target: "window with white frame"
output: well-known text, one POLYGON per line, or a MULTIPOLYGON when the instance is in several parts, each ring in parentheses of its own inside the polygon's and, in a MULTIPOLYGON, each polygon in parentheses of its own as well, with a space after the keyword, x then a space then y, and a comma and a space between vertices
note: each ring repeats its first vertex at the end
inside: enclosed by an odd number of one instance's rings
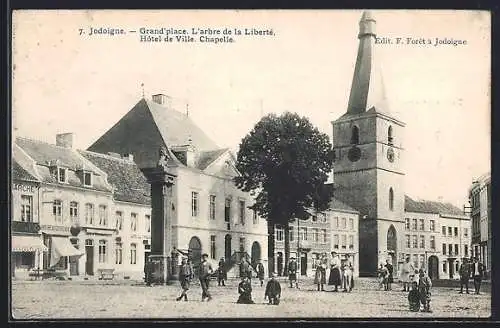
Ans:
POLYGON ((241 225, 245 225, 245 211, 246 213, 245 201, 243 200, 239 200, 239 222, 241 225))
POLYGON ((349 218, 349 228, 350 230, 354 230, 354 220, 353 218, 349 218))
POLYGON ((210 220, 215 220, 216 216, 216 196, 214 195, 210 195, 209 198, 209 216, 210 220))
POLYGON ((338 249, 339 247, 339 236, 338 234, 334 234, 333 237, 333 247, 334 249, 338 249))
POLYGON ((448 236, 452 236, 452 227, 448 227, 448 236))
POLYGON ((354 249, 354 237, 353 235, 349 235, 349 249, 352 249, 350 250, 354 249))
POLYGON ((342 249, 346 249, 346 245, 347 241, 346 235, 341 235, 341 247, 342 249))
POLYGON ((115 228, 120 231, 123 229, 123 213, 120 211, 116 211, 115 214, 116 221, 115 228))
POLYGON ((215 259, 216 257, 216 237, 215 235, 211 235, 210 238, 210 255, 211 259, 215 259))
POLYGON ((322 243, 325 243, 323 244, 327 243, 327 231, 326 229, 322 229, 322 243))
POLYGON ((67 172, 66 168, 59 167, 58 166, 57 171, 58 182, 62 183, 66 183, 67 181, 67 172))
POLYGON ((411 219, 407 218, 405 220, 405 230, 408 230, 406 231, 410 230, 410 220, 411 219))
POLYGON ((420 219, 419 221, 420 225, 419 223, 419 229, 420 231, 424 231, 425 229, 425 223, 424 219, 420 219))
POLYGON ((151 231, 151 216, 147 214, 145 216, 145 231, 148 233, 152 232, 151 231))
POLYGON ((92 186, 92 173, 90 172, 84 172, 83 174, 83 178, 84 186, 92 186))
POLYGON ((137 213, 131 213, 131 223, 130 228, 131 226, 131 231, 137 231, 137 226, 138 222, 137 217, 137 213))
POLYGON ((418 248, 418 240, 417 235, 413 235, 413 248, 418 248))
POLYGON ((99 250, 98 248, 99 254, 99 263, 106 263, 107 261, 107 241, 105 240, 99 240, 99 250))
POLYGON ((108 224, 107 206, 105 205, 99 205, 99 225, 102 226, 106 227, 108 224))
POLYGON ((337 229, 339 228, 339 219, 338 217, 334 217, 334 223, 333 221, 334 225, 334 228, 337 229))
POLYGON ((446 236, 446 226, 442 226, 442 235, 445 236, 446 236))
POLYGON ((417 230, 417 219, 415 218, 413 219, 412 220, 412 230, 415 230, 413 231, 417 230))
POLYGON ((199 196, 198 192, 192 192, 191 203, 192 217, 197 217, 198 215, 199 204, 198 203, 198 196, 199 196))
POLYGON ((79 219, 79 206, 78 202, 72 201, 71 200, 69 208, 70 214, 70 218, 72 223, 78 223, 79 219))
POLYGON ((308 239, 307 227, 300 227, 299 234, 299 240, 302 241, 307 241, 308 239))
POLYGON ((457 237, 458 235, 458 227, 454 227, 454 236, 457 237))
POLYGON ((444 242, 442 245, 442 254, 445 255, 446 255, 446 249, 447 251, 446 245, 444 242))
POLYGON ((434 232, 435 230, 435 222, 434 220, 430 220, 430 231, 434 232))
POLYGON ((342 223, 342 229, 346 229, 347 227, 346 219, 345 217, 341 219, 342 223))
POLYGON ((117 241, 115 245, 115 264, 122 264, 123 256, 122 242, 117 241))
POLYGON ((284 239, 284 229, 280 226, 276 226, 275 232, 276 234, 276 240, 279 241, 283 241, 284 239))
POLYGON ((327 221, 327 217, 325 213, 320 213, 320 222, 322 223, 326 223, 327 221))
POLYGON ((85 223, 91 225, 95 224, 94 223, 94 208, 93 204, 89 203, 86 203, 85 206, 85 223))
POLYGON ((436 246, 435 240, 435 236, 430 236, 430 248, 433 250, 435 250, 436 246))
POLYGON ((135 243, 131 243, 130 248, 130 264, 136 264, 137 262, 137 244, 135 243))
POLYGON ((411 248, 411 239, 410 235, 409 235, 404 236, 406 237, 406 246, 407 248, 411 248))
POLYGON ((32 212, 33 208, 33 197, 29 195, 21 195, 21 221, 24 222, 32 222, 33 220, 32 212))
POLYGON ((53 203, 53 211, 54 221, 57 223, 62 223, 63 220, 62 215, 62 201, 60 200, 54 200, 53 203))
POLYGON ((230 222, 231 212, 231 198, 229 197, 228 196, 225 200, 225 210, 224 214, 225 222, 230 222))
POLYGON ((313 231, 313 239, 315 243, 318 243, 319 241, 319 230, 316 228, 314 228, 313 231))
POLYGON ((425 248, 425 237, 426 236, 422 235, 420 237, 420 248, 425 248))
POLYGON ((294 228, 293 226, 289 226, 289 239, 291 242, 294 241, 294 228))

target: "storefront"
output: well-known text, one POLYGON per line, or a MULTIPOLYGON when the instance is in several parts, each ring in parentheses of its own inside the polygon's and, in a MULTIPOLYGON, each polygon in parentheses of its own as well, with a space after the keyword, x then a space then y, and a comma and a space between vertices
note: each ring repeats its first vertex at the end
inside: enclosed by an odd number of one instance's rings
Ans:
POLYGON ((42 255, 44 251, 47 251, 47 247, 43 243, 42 238, 38 235, 12 235, 12 246, 11 269, 12 277, 18 279, 25 279, 29 277, 30 271, 35 270, 42 267, 42 255))
POLYGON ((42 227, 44 244, 48 249, 48 251, 44 253, 44 269, 48 269, 63 273, 65 276, 74 275, 74 271, 70 270, 72 262, 77 261, 81 258, 84 253, 75 247, 70 239, 69 228, 65 227, 43 225, 42 227))

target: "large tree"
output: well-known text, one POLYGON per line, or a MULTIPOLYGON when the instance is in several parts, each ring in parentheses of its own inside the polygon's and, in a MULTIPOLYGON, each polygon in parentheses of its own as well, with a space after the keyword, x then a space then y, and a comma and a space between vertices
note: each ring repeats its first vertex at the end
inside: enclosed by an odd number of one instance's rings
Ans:
POLYGON ((287 112, 280 116, 270 114, 262 118, 255 126, 252 131, 243 138, 237 156, 237 168, 241 175, 235 178, 236 185, 242 190, 256 194, 256 201, 252 208, 261 216, 267 219, 268 231, 268 250, 269 270, 274 270, 274 230, 276 225, 284 226, 285 235, 285 271, 289 260, 290 249, 289 240, 289 222, 295 219, 307 219, 311 209, 321 211, 326 209, 331 196, 331 188, 326 188, 325 183, 332 168, 333 152, 328 136, 314 127, 306 117, 301 117, 295 113, 287 112))

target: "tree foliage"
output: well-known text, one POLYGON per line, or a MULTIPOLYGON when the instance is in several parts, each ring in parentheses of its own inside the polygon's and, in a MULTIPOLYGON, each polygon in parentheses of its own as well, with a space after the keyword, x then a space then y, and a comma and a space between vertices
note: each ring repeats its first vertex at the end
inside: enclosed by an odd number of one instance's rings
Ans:
POLYGON ((319 211, 326 209, 331 196, 331 189, 324 186, 332 167, 333 157, 332 147, 327 134, 322 133, 305 117, 301 117, 295 113, 287 112, 280 116, 270 114, 264 117, 255 125, 254 129, 243 138, 237 156, 237 162, 236 166, 241 175, 235 178, 236 186, 244 191, 256 193, 256 202, 252 207, 259 215, 267 219, 269 223, 282 225, 288 228, 288 223, 296 218, 305 219, 309 217, 308 210, 314 208, 319 211))

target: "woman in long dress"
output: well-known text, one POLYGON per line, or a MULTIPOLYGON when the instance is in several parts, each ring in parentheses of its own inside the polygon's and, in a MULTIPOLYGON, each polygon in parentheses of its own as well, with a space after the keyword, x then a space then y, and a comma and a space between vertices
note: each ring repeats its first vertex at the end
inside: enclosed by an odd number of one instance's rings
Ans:
POLYGON ((342 282, 341 280, 340 269, 340 259, 336 252, 332 251, 334 252, 331 252, 332 258, 330 266, 330 273, 329 278, 328 285, 333 285, 335 289, 334 290, 336 293, 338 290, 338 286, 341 286, 342 282))

